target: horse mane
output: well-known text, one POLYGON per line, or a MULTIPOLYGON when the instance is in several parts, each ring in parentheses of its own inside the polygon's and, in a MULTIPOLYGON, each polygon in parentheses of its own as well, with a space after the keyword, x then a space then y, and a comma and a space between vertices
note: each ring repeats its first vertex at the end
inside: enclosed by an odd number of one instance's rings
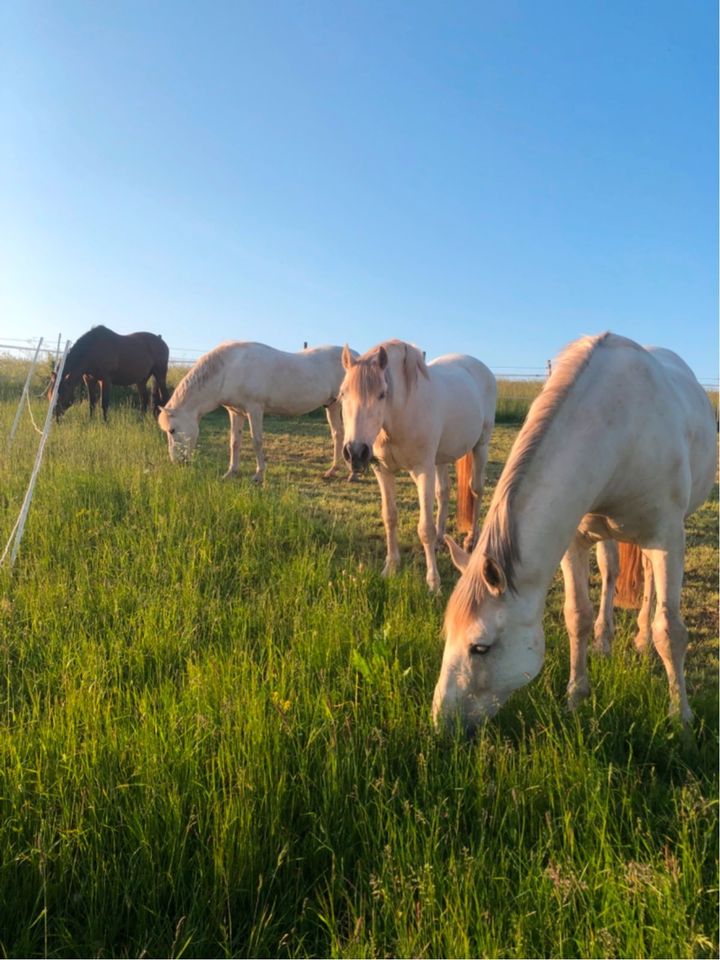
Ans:
POLYGON ((410 394, 415 387, 420 374, 429 380, 429 373, 422 352, 415 345, 396 339, 391 339, 377 345, 358 358, 353 366, 357 370, 359 395, 364 399, 375 394, 379 385, 379 377, 378 356, 382 347, 388 355, 388 372, 387 379, 390 391, 392 391, 392 378, 389 370, 391 359, 403 350, 402 365, 406 393, 410 394))
POLYGON ((189 371, 181 380, 174 391, 170 400, 166 406, 172 409, 176 404, 182 402, 190 392, 200 388, 219 373, 225 365, 228 352, 238 345, 238 341, 226 341, 200 357, 189 371))
MULTIPOLYGON (((542 391, 531 406, 526 420, 512 448, 493 495, 475 552, 492 558, 502 569, 509 589, 516 592, 515 569, 520 559, 514 504, 521 483, 537 451, 550 429, 558 412, 597 350, 616 341, 630 342, 608 333, 583 337, 568 345, 553 364, 552 373, 542 391)), ((473 564, 459 581, 447 611, 453 618, 469 612, 481 599, 484 592, 484 583, 477 565, 473 564)))

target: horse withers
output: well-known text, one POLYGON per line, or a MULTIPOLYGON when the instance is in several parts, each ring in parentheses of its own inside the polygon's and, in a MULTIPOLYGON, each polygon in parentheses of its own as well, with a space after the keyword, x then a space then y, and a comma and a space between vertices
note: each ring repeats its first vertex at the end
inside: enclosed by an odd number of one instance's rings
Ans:
MULTIPOLYGON (((160 407, 168 401, 169 395, 166 381, 169 351, 161 336, 146 332, 120 335, 103 326, 96 326, 79 338, 68 353, 61 382, 58 387, 56 411, 58 420, 74 401, 77 386, 83 380, 87 388, 91 417, 97 400, 95 385, 99 383, 103 416, 106 421, 112 386, 136 386, 140 397, 142 413, 146 412, 150 399, 147 387, 147 379, 153 378, 153 409, 156 415, 160 407)), ((56 386, 56 379, 53 371, 48 394, 50 398, 56 386)))
POLYGON ((421 352, 411 344, 393 339, 380 344, 356 360, 347 348, 342 356, 346 373, 340 393, 345 434, 344 456, 355 472, 371 464, 380 488, 387 547, 384 575, 392 574, 399 565, 395 476, 401 469, 409 471, 417 487, 420 506, 418 533, 425 552, 427 569, 426 580, 431 591, 440 587, 435 548, 443 543, 449 503, 448 464, 458 461, 458 516, 468 516, 466 547, 471 550, 477 535, 480 503, 496 404, 496 380, 488 368, 476 358, 456 354, 446 355, 426 364, 421 352), (433 495, 438 501, 437 522, 433 518, 433 495))
POLYGON ((445 617, 445 649, 432 707, 437 725, 460 723, 468 733, 497 711, 513 691, 527 684, 541 669, 545 652, 542 616, 550 583, 560 562, 565 584, 565 619, 570 641, 569 707, 574 707, 588 695, 587 650, 593 615, 588 590, 588 552, 594 542, 611 539, 630 543, 642 550, 646 581, 635 646, 644 650, 652 640, 667 672, 673 711, 686 723, 692 716, 686 692, 684 666, 688 636, 680 614, 685 542, 684 519, 704 502, 712 487, 716 466, 715 417, 707 395, 685 363, 669 350, 643 347, 625 338, 608 333, 575 341, 563 353, 542 393, 534 402, 501 474, 475 552, 469 557, 453 550, 464 572, 450 598, 445 617), (656 595, 655 613, 651 618, 652 592, 656 595))

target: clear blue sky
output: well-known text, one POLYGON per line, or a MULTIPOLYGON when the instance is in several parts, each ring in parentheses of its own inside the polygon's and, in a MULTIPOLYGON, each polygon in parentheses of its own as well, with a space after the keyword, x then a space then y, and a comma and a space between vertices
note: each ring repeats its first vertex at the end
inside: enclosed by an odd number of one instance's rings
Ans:
POLYGON ((286 349, 347 340, 360 351, 390 336, 414 340, 432 356, 451 351, 471 352, 493 366, 537 367, 573 337, 606 329, 680 351, 702 379, 718 377, 717 14, 715 0, 474 0, 470 2, 398 0, 243 2, 4 0, 0 6, 0 337, 76 336, 100 321, 124 333, 143 328, 162 333, 172 347, 204 351, 226 338, 257 339, 286 349))

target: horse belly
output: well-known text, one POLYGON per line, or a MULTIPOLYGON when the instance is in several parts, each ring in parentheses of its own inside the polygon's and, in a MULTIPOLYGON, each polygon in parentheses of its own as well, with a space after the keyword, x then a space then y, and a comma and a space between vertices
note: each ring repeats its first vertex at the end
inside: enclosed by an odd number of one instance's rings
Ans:
POLYGON ((486 428, 486 422, 483 410, 477 403, 470 403, 463 409, 458 408, 451 410, 445 421, 438 446, 435 460, 437 464, 451 463, 463 456, 475 446, 481 438, 486 428))

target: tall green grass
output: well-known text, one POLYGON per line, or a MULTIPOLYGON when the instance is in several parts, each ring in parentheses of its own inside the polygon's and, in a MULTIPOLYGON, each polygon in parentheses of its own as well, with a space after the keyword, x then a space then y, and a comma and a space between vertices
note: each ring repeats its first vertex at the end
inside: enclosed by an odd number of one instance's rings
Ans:
MULTIPOLYGON (((690 692, 700 718, 696 745, 690 748, 667 717, 667 684, 655 658, 640 663, 631 651, 632 621, 621 614, 615 654, 592 662, 593 697, 575 716, 562 709, 568 664, 557 589, 545 618, 549 652, 541 677, 512 700, 474 743, 433 734, 428 707, 440 663, 442 613, 455 576, 442 556, 443 597, 426 593, 412 487, 401 485, 403 572, 387 582, 379 576, 383 550, 377 493, 372 482, 323 484, 316 478, 331 453, 322 423, 269 421, 267 488, 217 480, 225 467, 225 422, 207 418, 196 463, 185 469, 171 466, 159 430, 131 409, 112 409, 110 424, 86 422, 87 410, 78 407, 53 431, 17 566, 0 577, 0 950, 10 956, 712 956, 717 954, 717 699, 711 663, 716 654, 717 619, 690 692)), ((29 474, 36 438, 25 422, 12 456, 0 465, 0 534, 9 533, 29 474)), ((716 506, 710 505, 696 533, 698 550, 711 550, 710 582, 717 564, 716 506)), ((499 427, 491 454, 490 483, 496 477, 515 431, 499 427)), ((701 595, 699 616, 716 616, 717 601, 701 595)), ((0 404, 0 426, 6 431, 12 410, 0 404)))

